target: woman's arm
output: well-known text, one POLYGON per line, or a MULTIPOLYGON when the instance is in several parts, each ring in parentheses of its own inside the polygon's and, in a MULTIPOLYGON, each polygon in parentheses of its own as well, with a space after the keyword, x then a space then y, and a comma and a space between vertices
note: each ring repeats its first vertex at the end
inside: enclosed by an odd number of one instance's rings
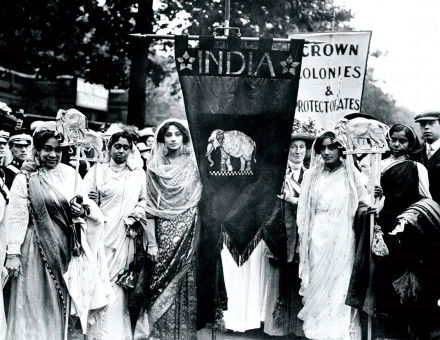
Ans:
POLYGON ((6 213, 5 224, 7 227, 7 254, 21 254, 20 249, 24 240, 29 221, 29 217, 28 194, 26 176, 23 174, 17 174, 12 185, 10 193, 10 201, 6 213))

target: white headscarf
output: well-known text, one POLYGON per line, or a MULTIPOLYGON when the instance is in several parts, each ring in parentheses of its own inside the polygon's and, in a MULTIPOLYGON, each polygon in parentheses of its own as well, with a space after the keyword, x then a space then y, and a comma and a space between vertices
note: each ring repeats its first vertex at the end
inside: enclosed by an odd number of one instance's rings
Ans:
POLYGON ((191 141, 182 146, 181 154, 175 162, 170 163, 166 157, 167 149, 164 143, 158 142, 158 135, 164 125, 171 122, 179 123, 189 132, 188 126, 186 121, 175 119, 168 119, 159 126, 155 133, 155 138, 147 171, 147 206, 146 211, 151 215, 162 218, 171 219, 181 214, 190 208, 198 204, 201 194, 202 187, 196 161, 194 152, 191 141))

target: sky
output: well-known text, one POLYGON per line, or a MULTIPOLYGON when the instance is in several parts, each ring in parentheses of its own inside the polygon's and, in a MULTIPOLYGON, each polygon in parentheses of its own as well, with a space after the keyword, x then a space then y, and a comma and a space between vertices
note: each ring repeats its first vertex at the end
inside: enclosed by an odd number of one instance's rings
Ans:
POLYGON ((372 30, 370 51, 381 50, 384 54, 378 58, 369 57, 368 65, 375 69, 374 76, 378 81, 378 85, 386 92, 392 95, 399 106, 403 106, 416 113, 431 110, 440 110, 440 0, 335 0, 335 3, 351 10, 355 16, 349 24, 357 30, 372 30))

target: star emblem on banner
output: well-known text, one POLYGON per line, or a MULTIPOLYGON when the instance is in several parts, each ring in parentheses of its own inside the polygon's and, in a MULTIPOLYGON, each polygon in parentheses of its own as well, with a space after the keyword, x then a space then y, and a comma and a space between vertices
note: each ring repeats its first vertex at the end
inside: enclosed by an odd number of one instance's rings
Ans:
POLYGON ((295 62, 291 54, 286 58, 287 59, 280 62, 281 66, 283 67, 282 74, 289 73, 293 74, 291 75, 296 75, 296 67, 300 64, 299 62, 295 62))
POLYGON ((195 60, 195 58, 191 57, 186 50, 185 52, 182 56, 177 58, 177 60, 179 63, 179 71, 186 69, 193 70, 193 66, 192 64, 195 60))

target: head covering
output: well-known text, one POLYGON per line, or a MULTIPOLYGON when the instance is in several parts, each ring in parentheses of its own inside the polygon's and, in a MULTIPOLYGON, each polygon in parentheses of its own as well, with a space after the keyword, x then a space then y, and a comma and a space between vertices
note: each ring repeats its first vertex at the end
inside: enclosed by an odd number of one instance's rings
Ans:
POLYGON ((196 161, 194 152, 191 141, 182 147, 182 154, 174 161, 170 163, 166 156, 167 151, 166 146, 162 143, 158 142, 158 134, 161 129, 166 123, 173 122, 179 123, 189 132, 188 126, 186 121, 175 119, 168 119, 161 124, 155 133, 155 139, 147 171, 147 204, 146 211, 150 214, 161 218, 170 219, 179 215, 198 204, 201 194, 202 187, 196 161))
POLYGON ((39 132, 47 130, 56 132, 57 130, 56 121, 35 121, 31 123, 30 128, 33 133, 32 135, 34 135, 39 132))
POLYGON ((139 137, 144 138, 148 138, 146 137, 153 136, 154 138, 155 133, 153 129, 153 127, 147 127, 139 131, 138 132, 139 137))
POLYGON ((349 120, 356 118, 363 118, 377 120, 376 117, 373 116, 369 114, 365 113, 351 113, 346 115, 343 117, 349 120))
POLYGON ((429 111, 431 112, 426 112, 418 114, 414 117, 415 121, 416 122, 434 120, 440 120, 440 112, 438 111, 429 111))
POLYGON ((24 145, 28 146, 31 145, 32 141, 32 137, 30 135, 23 133, 17 133, 12 135, 11 135, 9 139, 9 145, 15 144, 16 145, 24 145))
POLYGON ((10 135, 10 133, 6 131, 2 130, 0 130, 0 142, 7 143, 9 139, 10 135))
POLYGON ((308 122, 304 122, 300 121, 297 119, 295 119, 293 124, 291 136, 291 141, 296 140, 303 140, 306 142, 311 144, 316 137, 319 132, 315 125, 314 121, 310 119, 309 120, 308 122))
POLYGON ((407 125, 403 124, 395 124, 390 127, 390 128, 387 133, 387 140, 390 141, 391 137, 390 132, 397 126, 401 126, 408 129, 413 137, 413 141, 412 145, 408 145, 408 154, 413 156, 415 154, 419 153, 421 149, 420 141, 419 140, 413 128, 407 125))

